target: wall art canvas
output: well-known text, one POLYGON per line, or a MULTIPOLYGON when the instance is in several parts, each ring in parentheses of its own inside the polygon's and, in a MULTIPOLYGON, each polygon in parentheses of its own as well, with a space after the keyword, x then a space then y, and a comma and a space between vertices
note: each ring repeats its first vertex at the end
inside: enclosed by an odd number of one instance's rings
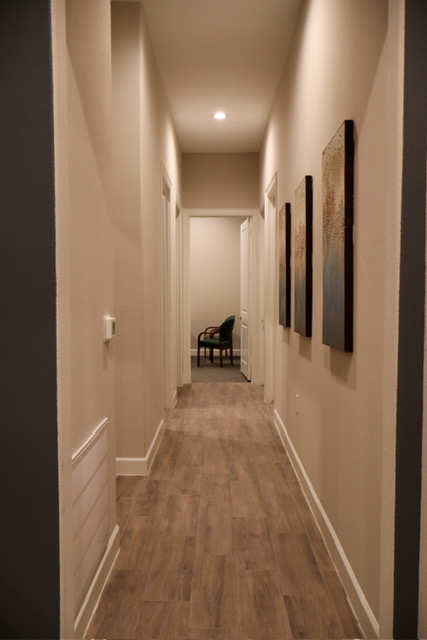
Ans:
POLYGON ((295 192, 294 220, 295 236, 294 248, 295 292, 295 331, 304 336, 310 337, 312 332, 312 246, 313 242, 312 231, 313 208, 312 185, 312 176, 305 176, 295 192))
POLYGON ((346 119, 323 151, 322 162, 323 255, 323 344, 348 352, 353 351, 353 228, 354 152, 354 122, 346 119))
POLYGON ((291 327, 291 204, 286 202, 279 212, 279 322, 283 327, 291 327))

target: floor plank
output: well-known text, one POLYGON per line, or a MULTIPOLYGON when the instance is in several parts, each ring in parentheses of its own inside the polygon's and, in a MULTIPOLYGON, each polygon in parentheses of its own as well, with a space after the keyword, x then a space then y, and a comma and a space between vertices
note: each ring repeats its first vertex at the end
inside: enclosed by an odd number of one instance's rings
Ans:
POLYGON ((317 596, 286 596, 284 598, 290 624, 293 637, 298 638, 341 638, 345 637, 343 628, 337 616, 333 605, 327 596, 317 596))
POLYGON ((176 409, 167 412, 164 434, 150 472, 146 478, 118 477, 117 482, 117 507, 121 538, 121 550, 86 635, 87 638, 117 640, 281 640, 288 638, 360 638, 361 634, 339 579, 273 422, 272 407, 262 401, 262 389, 252 384, 228 383, 198 383, 182 388, 176 409))
POLYGON ((145 584, 145 578, 143 573, 133 570, 122 571, 113 569, 102 596, 102 605, 98 607, 91 623, 91 629, 96 630, 95 638, 113 638, 117 640, 132 640, 136 638, 136 629, 139 622, 140 608, 138 593, 144 592, 145 584), (126 619, 126 625, 123 620, 124 615, 126 619))
POLYGON ((235 574, 233 558, 229 556, 199 554, 193 576, 189 626, 194 629, 198 628, 231 629, 236 628, 237 624, 236 607, 236 593, 235 574))
POLYGON ((144 601, 141 606, 141 610, 136 629, 135 636, 135 640, 183 640, 187 637, 187 633, 189 612, 189 603, 178 601, 144 601))
POLYGON ((252 570, 273 570, 277 567, 266 518, 233 518, 233 533, 235 564, 237 570, 243 569, 252 570))
POLYGON ((284 638, 292 638, 292 635, 287 613, 281 593, 279 578, 277 571, 247 571, 238 573, 238 605, 239 627, 246 637, 251 638, 275 639, 284 638))
POLYGON ((283 595, 315 595, 324 596, 327 591, 320 569, 317 563, 307 535, 290 533, 291 534, 282 534, 272 535, 272 541, 280 577, 281 591, 283 595))

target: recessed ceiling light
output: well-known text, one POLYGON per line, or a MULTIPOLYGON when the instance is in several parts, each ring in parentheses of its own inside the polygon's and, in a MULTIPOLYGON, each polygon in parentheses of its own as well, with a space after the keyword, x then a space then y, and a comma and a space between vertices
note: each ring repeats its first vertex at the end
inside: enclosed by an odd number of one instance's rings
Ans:
POLYGON ((217 120, 222 120, 227 118, 228 117, 226 113, 222 111, 219 111, 215 113, 214 112, 213 117, 217 120))

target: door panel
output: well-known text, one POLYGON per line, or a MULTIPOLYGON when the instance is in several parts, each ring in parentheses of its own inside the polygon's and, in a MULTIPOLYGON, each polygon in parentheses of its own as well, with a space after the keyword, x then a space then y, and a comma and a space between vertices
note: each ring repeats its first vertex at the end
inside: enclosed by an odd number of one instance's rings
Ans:
POLYGON ((251 347, 250 324, 250 258, 251 254, 250 249, 250 220, 246 219, 240 226, 240 297, 241 343, 241 372, 249 381, 251 378, 251 369, 250 371, 251 360, 250 345, 251 347))

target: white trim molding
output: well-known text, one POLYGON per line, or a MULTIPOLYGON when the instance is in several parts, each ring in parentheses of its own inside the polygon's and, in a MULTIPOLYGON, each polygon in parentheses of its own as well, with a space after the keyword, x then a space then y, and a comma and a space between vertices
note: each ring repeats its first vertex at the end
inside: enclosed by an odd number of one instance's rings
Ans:
POLYGON ((109 539, 106 549, 81 607, 76 617, 74 625, 75 637, 80 638, 85 637, 87 628, 88 628, 92 617, 96 609, 97 605, 120 550, 120 528, 116 525, 109 539))
POLYGON ((259 213, 259 209, 249 208, 226 208, 204 209, 206 208, 198 209, 184 208, 183 211, 184 215, 188 218, 195 217, 250 217, 255 216, 259 213))
POLYGON ((100 424, 95 428, 83 444, 71 455, 71 486, 73 535, 71 553, 73 568, 74 604, 78 613, 74 623, 76 628, 83 630, 92 612, 93 603, 99 596, 105 577, 111 567, 118 550, 119 538, 115 541, 109 528, 109 501, 108 442, 109 436, 108 419, 104 418, 100 424))
POLYGON ((163 276, 163 341, 164 345, 163 356, 163 379, 164 409, 170 409, 174 407, 177 384, 176 358, 177 334, 176 299, 176 216, 175 193, 165 166, 161 162, 161 182, 162 190, 161 194, 162 250, 163 276))
POLYGON ((334 563, 356 617, 366 638, 379 638, 379 623, 371 609, 336 533, 322 505, 294 447, 284 424, 279 414, 275 408, 274 413, 274 422, 277 430, 287 452, 310 508, 324 538, 325 543, 334 563))
MULTIPOLYGON (((190 282, 190 219, 196 217, 207 217, 211 218, 220 217, 228 217, 251 218, 256 220, 260 213, 259 208, 183 208, 182 213, 182 313, 181 339, 183 358, 181 384, 191 383, 191 331, 190 327, 191 323, 190 282)), ((256 307, 256 300, 254 300, 254 307, 256 307)), ((258 268, 255 263, 254 269, 258 268)))
POLYGON ((100 423, 93 431, 84 443, 73 453, 71 458, 73 467, 78 463, 81 458, 89 451, 100 438, 102 434, 106 431, 108 424, 108 418, 104 418, 100 423))
MULTIPOLYGON (((233 347, 233 356, 239 356, 239 358, 241 353, 240 349, 234 349, 233 347)), ((191 348, 191 356, 197 356, 197 348, 191 348)))
POLYGON ((116 458, 116 475, 135 476, 144 476, 148 475, 150 469, 165 429, 165 425, 164 420, 162 420, 152 441, 146 456, 137 458, 116 458))
POLYGON ((274 376, 276 323, 278 314, 278 297, 276 293, 278 289, 278 271, 277 244, 277 221, 278 217, 277 196, 277 171, 272 178, 264 196, 264 254, 262 275, 264 280, 263 287, 264 294, 261 298, 264 302, 264 336, 260 336, 264 343, 264 402, 272 402, 274 398, 274 376))

